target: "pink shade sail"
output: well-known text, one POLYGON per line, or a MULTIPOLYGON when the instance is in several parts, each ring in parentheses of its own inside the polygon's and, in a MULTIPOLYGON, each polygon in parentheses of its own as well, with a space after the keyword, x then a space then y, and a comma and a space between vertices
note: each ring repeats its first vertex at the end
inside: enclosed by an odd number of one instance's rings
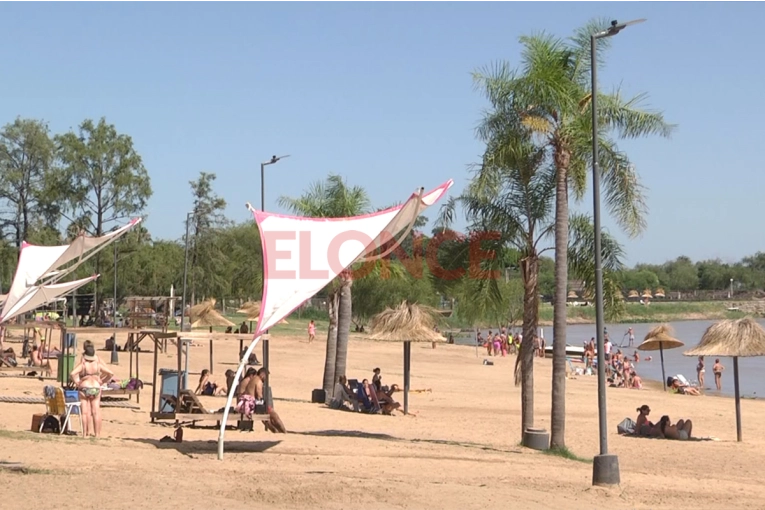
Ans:
POLYGON ((412 194, 404 204, 382 211, 362 216, 345 218, 315 218, 288 216, 257 211, 252 211, 260 230, 264 261, 264 288, 261 309, 255 336, 269 329, 314 295, 355 262, 363 260, 382 247, 395 246, 398 242, 396 236, 412 225, 421 212, 439 200, 452 185, 454 181, 450 180, 430 192, 412 194))
POLYGON ((9 317, 9 312, 19 300, 26 296, 28 291, 39 284, 44 285, 53 284, 76 269, 80 264, 87 260, 109 244, 123 235, 133 227, 141 222, 141 218, 136 218, 126 225, 114 231, 99 237, 90 237, 80 234, 70 245, 50 246, 39 246, 23 242, 14 278, 0 314, 0 322, 8 321, 9 317))

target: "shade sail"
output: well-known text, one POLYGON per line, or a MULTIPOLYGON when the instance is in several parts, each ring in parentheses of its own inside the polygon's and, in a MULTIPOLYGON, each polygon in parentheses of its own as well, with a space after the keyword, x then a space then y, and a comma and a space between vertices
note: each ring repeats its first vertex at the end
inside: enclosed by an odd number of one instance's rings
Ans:
POLYGON ((66 294, 96 279, 100 275, 94 275, 86 278, 70 282, 36 286, 31 287, 14 303, 3 317, 2 322, 7 321, 17 316, 21 315, 38 307, 56 300, 61 296, 66 294))
POLYGON ((142 218, 136 218, 126 225, 101 237, 90 237, 80 234, 70 245, 50 246, 36 246, 23 241, 20 252, 18 263, 12 284, 0 314, 0 322, 8 320, 10 311, 27 293, 31 289, 38 285, 46 286, 54 283, 73 271, 81 264, 110 243, 117 239, 140 222, 142 218))
POLYGON ((261 233, 264 261, 264 285, 263 300, 255 336, 273 326, 288 315, 301 304, 318 292, 343 271, 356 261, 395 241, 397 235, 409 227, 423 210, 440 199, 454 182, 450 180, 428 193, 415 193, 402 205, 363 216, 344 218, 313 218, 288 216, 257 211, 252 211, 261 233))

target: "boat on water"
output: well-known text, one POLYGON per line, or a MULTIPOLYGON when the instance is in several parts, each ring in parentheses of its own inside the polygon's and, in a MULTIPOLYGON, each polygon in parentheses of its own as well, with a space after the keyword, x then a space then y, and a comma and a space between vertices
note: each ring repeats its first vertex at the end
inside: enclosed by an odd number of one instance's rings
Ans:
MULTIPOLYGON (((570 344, 566 344, 566 356, 568 357, 583 358, 585 349, 581 346, 575 346, 570 344)), ((553 345, 545 345, 545 357, 552 358, 553 354, 553 345)))

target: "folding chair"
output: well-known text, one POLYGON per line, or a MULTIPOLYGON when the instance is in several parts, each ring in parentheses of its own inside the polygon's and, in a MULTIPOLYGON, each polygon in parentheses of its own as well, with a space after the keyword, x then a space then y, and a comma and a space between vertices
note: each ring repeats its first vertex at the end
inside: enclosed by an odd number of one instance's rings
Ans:
MULTIPOLYGON (((72 413, 79 416, 80 424, 80 433, 84 432, 82 417, 81 404, 78 396, 76 401, 70 402, 66 402, 65 395, 62 388, 56 388, 54 398, 46 398, 46 414, 52 416, 58 417, 61 422, 60 434, 63 434, 69 424, 72 413)), ((40 431, 42 431, 42 426, 44 420, 41 421, 40 431)))

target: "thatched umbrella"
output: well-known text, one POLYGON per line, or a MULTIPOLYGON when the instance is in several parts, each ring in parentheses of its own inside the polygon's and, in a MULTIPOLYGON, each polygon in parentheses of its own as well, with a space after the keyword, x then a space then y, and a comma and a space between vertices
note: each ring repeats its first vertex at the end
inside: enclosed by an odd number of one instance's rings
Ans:
POLYGON ((411 304, 404 301, 397 308, 387 309, 373 317, 371 321, 371 334, 369 338, 376 341, 403 342, 404 346, 404 413, 408 415, 408 396, 410 384, 411 342, 427 343, 438 342, 443 342, 445 338, 434 330, 438 311, 432 308, 416 304, 411 304))
POLYGON ((628 292, 628 298, 638 298, 640 297, 639 292, 633 289, 628 292))
POLYGON ((569 291, 567 297, 569 299, 575 299, 579 297, 576 292, 572 290, 573 291, 569 291))
POLYGON ((662 373, 662 380, 664 389, 666 392, 666 382, 663 353, 665 348, 670 349, 680 347, 685 344, 671 336, 673 333, 671 326, 667 324, 662 324, 652 329, 646 336, 643 342, 636 349, 646 351, 652 351, 659 350, 660 354, 662 373))
POLYGON ((653 296, 650 289, 645 289, 641 297, 647 299, 652 299, 653 297, 653 296))
POLYGON ((191 326, 192 328, 203 327, 214 327, 219 326, 223 327, 234 326, 234 324, 215 310, 216 299, 211 299, 193 306, 189 311, 189 315, 191 326))
POLYGON ((665 292, 663 288, 657 288, 656 292, 654 297, 659 298, 664 298, 666 297, 665 292))
POLYGON ((687 356, 720 356, 733 358, 735 405, 737 428, 737 441, 742 441, 738 363, 738 357, 765 356, 765 329, 752 319, 745 318, 737 320, 724 320, 714 324, 707 329, 698 345, 683 354, 687 356))

